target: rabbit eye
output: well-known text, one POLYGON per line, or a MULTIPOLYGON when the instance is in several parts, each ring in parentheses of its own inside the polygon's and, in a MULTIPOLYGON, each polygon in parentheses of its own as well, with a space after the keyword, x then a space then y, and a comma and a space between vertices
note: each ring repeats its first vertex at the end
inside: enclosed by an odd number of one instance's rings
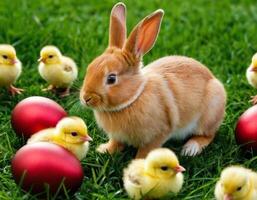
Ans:
POLYGON ((49 55, 48 58, 53 58, 54 56, 53 55, 49 55))
POLYGON ((72 137, 73 136, 77 136, 79 134, 76 132, 71 132, 72 137))
POLYGON ((2 55, 3 58, 6 59, 9 57, 6 55, 2 55))
POLYGON ((117 78, 116 74, 109 74, 107 78, 106 84, 107 83, 109 85, 110 85, 115 83, 117 78))

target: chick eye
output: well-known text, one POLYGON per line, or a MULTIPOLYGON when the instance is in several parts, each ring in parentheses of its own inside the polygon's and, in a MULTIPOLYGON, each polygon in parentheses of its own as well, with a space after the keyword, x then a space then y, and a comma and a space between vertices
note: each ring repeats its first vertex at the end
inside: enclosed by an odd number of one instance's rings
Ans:
POLYGON ((116 78, 117 78, 116 74, 109 74, 107 78, 106 83, 110 85, 115 83, 116 82, 116 78))
POLYGON ((9 57, 6 55, 2 55, 3 58, 6 59, 9 57))
POLYGON ((166 171, 170 168, 166 166, 162 166, 161 169, 161 170, 166 171))
POLYGON ((239 187, 238 186, 237 191, 239 191, 243 188, 241 187, 239 187))
POLYGON ((50 58, 50 59, 54 57, 53 55, 49 55, 48 58, 50 58))
POLYGON ((73 136, 77 136, 79 134, 76 132, 71 132, 72 137, 73 136))

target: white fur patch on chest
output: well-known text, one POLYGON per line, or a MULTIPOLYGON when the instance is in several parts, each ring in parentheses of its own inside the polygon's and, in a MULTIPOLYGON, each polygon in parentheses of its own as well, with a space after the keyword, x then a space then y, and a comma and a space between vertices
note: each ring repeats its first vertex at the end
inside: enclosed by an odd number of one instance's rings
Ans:
POLYGON ((173 139, 181 140, 185 139, 193 134, 196 130, 198 126, 199 116, 197 116, 191 120, 192 121, 185 126, 186 127, 176 129, 170 134, 170 138, 173 139))

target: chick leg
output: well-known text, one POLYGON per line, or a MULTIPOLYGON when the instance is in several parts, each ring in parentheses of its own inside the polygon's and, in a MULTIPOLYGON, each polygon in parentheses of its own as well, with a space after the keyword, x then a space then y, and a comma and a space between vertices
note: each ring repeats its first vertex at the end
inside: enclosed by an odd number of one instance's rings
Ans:
POLYGON ((54 91, 56 89, 54 85, 50 85, 46 88, 43 88, 42 91, 45 92, 50 91, 54 91))
POLYGON ((45 88, 41 90, 46 92, 47 91, 52 91, 56 89, 55 86, 51 85, 50 85, 46 88, 45 88))
POLYGON ((8 89, 13 96, 17 94, 21 94, 24 90, 20 88, 17 88, 12 85, 10 85, 8 89))
POLYGON ((97 151, 101 153, 104 153, 109 152, 107 153, 112 154, 118 151, 122 151, 124 149, 125 145, 122 143, 113 139, 110 139, 107 143, 101 144, 97 149, 97 151))
POLYGON ((70 95, 70 88, 66 88, 63 92, 60 93, 60 97, 62 97, 62 98, 70 95))
POLYGON ((253 105, 257 104, 257 95, 253 96, 252 96, 250 101, 253 105))

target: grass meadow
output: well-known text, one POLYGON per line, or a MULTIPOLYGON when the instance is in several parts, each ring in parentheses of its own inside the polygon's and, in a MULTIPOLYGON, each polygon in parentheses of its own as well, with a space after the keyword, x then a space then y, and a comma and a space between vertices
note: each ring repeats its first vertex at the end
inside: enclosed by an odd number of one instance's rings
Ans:
MULTIPOLYGON (((10 160, 17 150, 25 144, 24 140, 16 136, 10 125, 10 114, 15 105, 24 98, 35 95, 45 96, 53 99, 62 105, 70 115, 76 115, 85 119, 91 135, 94 139, 87 157, 82 162, 85 175, 83 183, 79 191, 73 196, 65 196, 60 199, 91 200, 123 200, 128 199, 122 185, 122 171, 136 153, 135 149, 129 147, 123 152, 112 156, 95 152, 95 148, 101 143, 106 141, 107 137, 97 126, 92 111, 81 106, 79 100, 79 93, 88 63, 103 51, 108 43, 108 37, 109 15, 112 7, 118 1, 112 0, 78 0, 74 1, 70 0, 0 0, 0 43, 9 43, 15 46, 19 58, 23 64, 23 73, 15 85, 26 90, 23 94, 13 97, 8 94, 4 88, 0 88, 0 200, 34 200, 38 197, 22 192, 12 178, 10 167, 10 160), (72 94, 68 97, 62 99, 51 93, 45 93, 40 90, 48 85, 39 75, 37 69, 40 48, 49 43, 58 46, 63 53, 74 58, 79 67, 79 77, 72 89, 72 94)), ((186 167, 184 187, 178 195, 169 197, 165 199, 184 200, 214 199, 214 187, 222 169, 226 166, 233 164, 242 164, 247 167, 257 170, 257 159, 254 155, 246 156, 235 143, 234 134, 234 128, 240 114, 250 106, 249 98, 257 93, 247 82, 245 76, 246 69, 250 63, 252 55, 257 51, 257 2, 253 0, 184 0, 152 0, 146 1, 124 0, 128 10, 127 25, 129 31, 145 16, 159 8, 164 9, 165 14, 160 33, 155 46, 144 58, 145 65, 160 57, 174 54, 192 57, 202 62, 224 83, 228 97, 225 119, 213 143, 200 155, 194 158, 180 157, 181 164, 186 167)), ((179 154, 182 143, 171 141, 164 145, 171 148, 179 154)))

